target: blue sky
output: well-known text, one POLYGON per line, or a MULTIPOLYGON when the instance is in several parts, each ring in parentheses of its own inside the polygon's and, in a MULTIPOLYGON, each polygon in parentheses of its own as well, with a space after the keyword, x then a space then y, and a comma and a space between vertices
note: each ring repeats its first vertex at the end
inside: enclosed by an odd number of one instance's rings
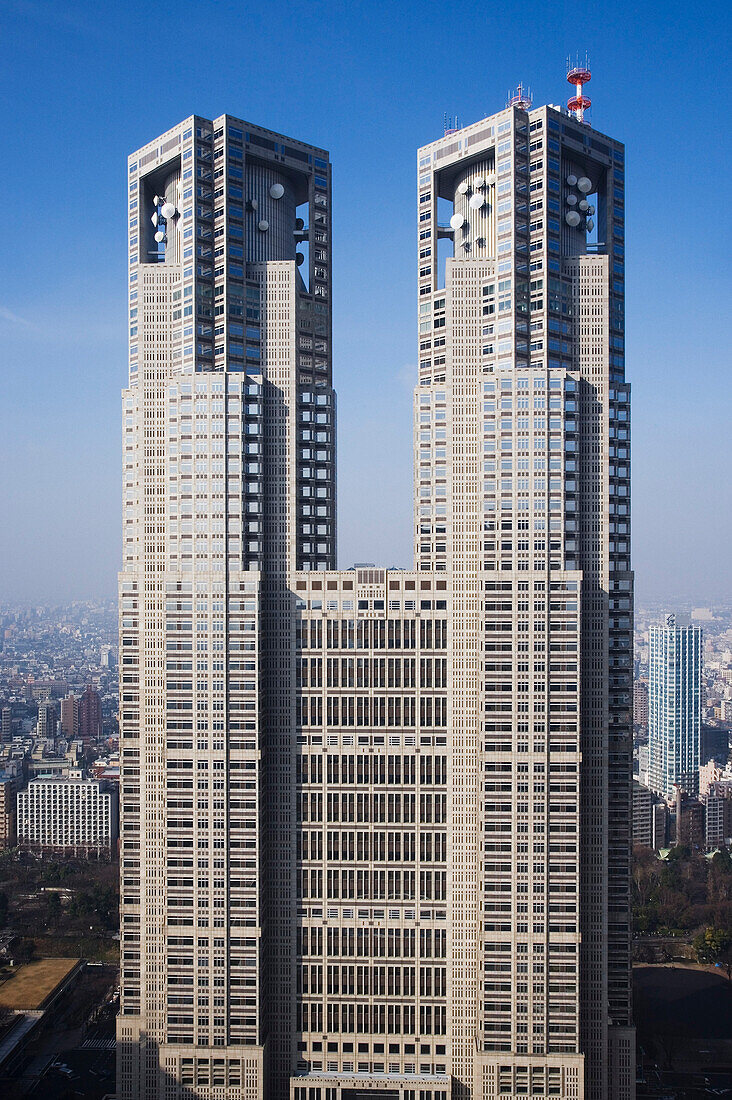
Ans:
POLYGON ((4 108, 3 223, 0 274, 0 600, 53 601, 113 594, 119 558, 120 390, 125 381, 125 162, 127 153, 193 112, 212 118, 224 111, 327 147, 334 164, 335 384, 339 392, 340 565, 360 560, 411 565, 411 389, 416 365, 414 240, 415 148, 441 135, 444 111, 467 124, 501 109, 518 80, 530 85, 536 104, 566 100, 565 58, 588 51, 593 72, 591 121, 627 144, 627 364, 634 391, 634 563, 640 600, 713 602, 732 596, 729 343, 729 91, 725 81, 730 19, 727 5, 667 3, 436 3, 179 3, 5 2, 3 9, 5 48, 0 80, 4 108))

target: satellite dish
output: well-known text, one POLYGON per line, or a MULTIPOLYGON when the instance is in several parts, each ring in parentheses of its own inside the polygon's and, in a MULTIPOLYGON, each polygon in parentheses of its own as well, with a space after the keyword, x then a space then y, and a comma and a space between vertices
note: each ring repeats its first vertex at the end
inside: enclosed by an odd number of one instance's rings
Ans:
POLYGON ((483 195, 479 193, 474 193, 471 197, 469 201, 469 205, 471 209, 476 210, 480 209, 485 203, 485 199, 483 195))
POLYGON ((578 204, 578 209, 584 213, 587 213, 589 210, 589 204, 586 199, 581 199, 578 204))
POLYGON ((258 209, 258 199, 254 198, 250 200, 249 204, 252 210, 255 211, 258 209))
POLYGON ((566 197, 566 201, 567 205, 571 206, 575 206, 578 202, 576 195, 571 194, 566 197))
POLYGON ((270 187, 269 192, 270 195, 273 199, 278 200, 284 195, 284 189, 283 185, 279 183, 275 183, 270 187))
POLYGON ((592 218, 587 218, 586 225, 587 231, 591 233, 594 228, 594 222, 592 218))
POLYGON ((485 238, 481 237, 478 237, 475 242, 477 246, 482 247, 486 244, 485 238))
POLYGON ((295 223, 295 227, 296 231, 302 231, 304 228, 304 220, 301 218, 297 218, 295 223))
POLYGON ((165 232, 159 228, 154 234, 154 238, 157 243, 161 243, 165 241, 165 232))
POLYGON ((175 203, 169 202, 165 202, 161 209, 161 214, 163 218, 167 219, 171 218, 175 215, 176 211, 175 203))
POLYGON ((566 178, 566 182, 568 186, 572 187, 576 186, 577 182, 577 177, 573 174, 569 174, 566 178))
POLYGON ((594 205, 589 205, 588 210, 588 214, 590 215, 594 215, 595 213, 595 209, 594 205))
POLYGON ((303 253, 297 251, 296 256, 296 262, 297 266, 299 266, 303 264, 305 258, 303 253))
POLYGON ((478 177, 475 182, 475 188, 483 188, 486 184, 486 180, 482 177, 478 177))
POLYGON ((153 199, 153 204, 156 206, 160 205, 162 201, 160 197, 161 196, 155 195, 153 199))
POLYGON ((566 213, 565 218, 567 224, 571 227, 575 227, 579 225, 581 219, 579 214, 575 210, 571 210, 566 213))
POLYGON ((453 230, 457 230, 463 226, 465 220, 462 214, 454 213, 450 219, 450 225, 453 230))
POLYGON ((469 189, 469 182, 464 180, 458 185, 457 189, 458 193, 463 194, 463 195, 467 193, 469 189))
POLYGON ((577 184, 578 189, 583 193, 586 194, 590 192, 592 188, 591 180, 588 177, 584 176, 578 179, 577 184))
POLYGON ((156 211, 152 214, 151 219, 150 219, 153 225, 153 226, 157 227, 159 219, 159 217, 157 211, 156 211))
POLYGON ((258 229, 263 232, 266 232, 269 228, 269 221, 263 219, 258 222, 258 229))

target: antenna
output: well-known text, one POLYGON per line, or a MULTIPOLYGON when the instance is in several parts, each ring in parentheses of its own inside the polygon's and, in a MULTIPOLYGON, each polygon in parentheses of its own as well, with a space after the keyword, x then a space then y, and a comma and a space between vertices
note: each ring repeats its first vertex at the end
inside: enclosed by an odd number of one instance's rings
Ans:
POLYGON ((570 67, 571 63, 568 56, 567 61, 567 81, 576 87, 576 94, 567 101, 567 108, 579 122, 584 122, 584 113, 591 105, 591 99, 583 94, 583 85, 590 82, 591 72, 589 68, 589 61, 586 53, 584 66, 577 63, 574 67, 570 67))
POLYGON ((530 109, 532 102, 531 90, 528 88, 524 89, 524 85, 520 82, 514 92, 510 92, 506 103, 506 108, 514 107, 526 111, 530 109))
POLYGON ((456 133, 460 128, 459 119, 457 115, 453 117, 448 116, 445 111, 443 118, 444 122, 443 136, 447 136, 456 133))

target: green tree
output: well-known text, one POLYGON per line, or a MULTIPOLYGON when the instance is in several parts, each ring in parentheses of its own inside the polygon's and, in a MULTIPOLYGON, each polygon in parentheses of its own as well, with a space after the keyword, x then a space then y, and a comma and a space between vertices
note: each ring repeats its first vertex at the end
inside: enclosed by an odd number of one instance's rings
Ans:
POLYGON ((699 961, 703 963, 713 963, 722 959, 732 945, 732 938, 727 930, 709 926, 694 938, 693 945, 699 961))

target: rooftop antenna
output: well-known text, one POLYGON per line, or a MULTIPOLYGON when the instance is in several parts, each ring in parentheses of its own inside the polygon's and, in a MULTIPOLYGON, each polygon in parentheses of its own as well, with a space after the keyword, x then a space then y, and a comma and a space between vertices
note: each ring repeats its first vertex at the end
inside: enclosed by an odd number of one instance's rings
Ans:
POLYGON ((506 105, 507 108, 515 107, 525 111, 529 110, 532 104, 532 99, 530 87, 525 89, 522 83, 519 83, 514 93, 509 93, 506 105))
POLYGON ((591 99, 583 94, 583 85, 589 82, 591 78, 588 58, 586 53, 585 62, 583 66, 578 63, 571 67, 571 60, 567 57, 567 81, 576 87, 576 94, 567 101, 567 108, 579 122, 584 122, 584 113, 591 105, 591 99))
POLYGON ((446 112, 444 114, 444 132, 443 136, 447 136, 455 133, 460 129, 459 120, 457 115, 453 118, 448 116, 446 112))

